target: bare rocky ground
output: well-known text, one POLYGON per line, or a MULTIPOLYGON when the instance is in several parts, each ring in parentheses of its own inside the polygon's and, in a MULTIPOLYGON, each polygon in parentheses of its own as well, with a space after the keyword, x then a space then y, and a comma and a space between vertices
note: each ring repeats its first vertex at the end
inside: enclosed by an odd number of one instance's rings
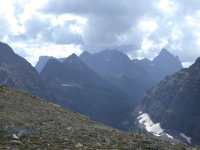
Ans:
POLYGON ((34 149, 39 150, 50 149, 69 150, 78 149, 82 150, 93 149, 111 149, 115 150, 119 149, 136 150, 147 150, 145 149, 154 150, 195 150, 199 148, 195 147, 190 147, 182 143, 175 143, 154 138, 146 137, 142 135, 139 135, 123 132, 101 124, 90 120, 88 117, 66 110, 62 108, 57 105, 49 103, 36 97, 16 90, 5 86, 0 86, 0 149, 10 149, 14 150, 23 149, 34 149))

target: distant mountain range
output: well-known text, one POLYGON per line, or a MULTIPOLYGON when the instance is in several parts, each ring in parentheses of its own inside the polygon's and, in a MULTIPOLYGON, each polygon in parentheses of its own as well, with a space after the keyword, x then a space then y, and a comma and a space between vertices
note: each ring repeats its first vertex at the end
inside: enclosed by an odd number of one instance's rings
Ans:
POLYGON ((82 52, 84 53, 80 55, 80 59, 98 73, 106 77, 110 81, 130 95, 139 102, 143 95, 146 90, 158 82, 166 76, 171 74, 183 68, 179 59, 179 58, 174 56, 165 49, 162 49, 159 55, 152 61, 147 59, 139 60, 135 59, 131 61, 128 56, 116 50, 106 50, 99 53, 93 54, 93 55, 87 52, 82 52))
MULTIPOLYGON (((165 131, 173 137, 184 141, 189 144, 200 144, 200 102, 200 58, 198 58, 194 64, 188 68, 180 70, 180 71, 170 76, 165 77, 165 79, 155 86, 149 89, 145 94, 140 105, 137 109, 136 113, 139 118, 144 120, 149 117, 153 122, 158 123, 161 128, 165 129, 165 131)), ((147 130, 148 126, 146 125, 147 130)), ((145 124, 145 120, 143 123, 145 124)))
MULTIPOLYGON (((106 50, 99 53, 94 54, 90 54, 90 53, 86 51, 82 53, 79 57, 81 61, 87 65, 93 70, 97 73, 105 78, 114 85, 116 86, 129 95, 134 99, 134 104, 137 100, 137 104, 138 103, 147 89, 157 83, 166 76, 171 74, 183 68, 179 59, 179 58, 174 56, 169 52, 165 49, 162 49, 159 55, 152 61, 147 59, 139 60, 135 59, 131 61, 128 56, 116 50, 106 50)), ((47 61, 53 57, 41 56, 37 64, 36 65, 36 69, 40 72, 47 62, 47 61)), ((58 61, 62 62, 66 58, 62 58, 58 61)))

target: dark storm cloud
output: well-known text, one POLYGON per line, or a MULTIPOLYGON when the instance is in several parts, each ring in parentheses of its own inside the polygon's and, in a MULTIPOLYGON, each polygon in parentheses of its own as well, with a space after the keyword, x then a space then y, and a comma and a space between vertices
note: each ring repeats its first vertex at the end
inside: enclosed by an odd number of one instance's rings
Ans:
MULTIPOLYGON (((113 1, 101 0, 74 0, 76 1, 70 0, 58 0, 56 1, 50 0, 47 4, 41 11, 45 13, 49 13, 57 15, 68 13, 85 17, 89 20, 88 21, 84 28, 83 33, 84 45, 98 45, 99 47, 103 47, 107 46, 107 47, 119 44, 119 37, 125 34, 129 35, 129 33, 133 32, 132 29, 137 23, 137 19, 140 18, 145 11, 145 9, 152 7, 153 3, 147 0, 136 1, 128 0, 124 1, 120 0, 113 1)), ((140 43, 129 42, 127 45, 134 44, 134 47, 140 47, 140 43)), ((133 39, 131 40, 135 41, 138 39, 133 39)))

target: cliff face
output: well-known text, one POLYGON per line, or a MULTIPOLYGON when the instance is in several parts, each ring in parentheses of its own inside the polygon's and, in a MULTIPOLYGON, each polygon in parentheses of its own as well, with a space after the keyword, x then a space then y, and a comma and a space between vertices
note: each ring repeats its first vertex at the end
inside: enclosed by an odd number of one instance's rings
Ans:
POLYGON ((148 113, 153 121, 161 123, 161 126, 173 134, 174 133, 181 135, 181 134, 188 135, 186 136, 192 139, 188 142, 191 144, 199 144, 200 138, 200 117, 199 119, 200 113, 200 58, 198 58, 194 64, 190 67, 186 69, 183 69, 171 76, 167 77, 158 84, 152 88, 148 90, 143 98, 142 103, 139 107, 142 112, 148 113))
POLYGON ((0 145, 0 149, 138 149, 163 149, 161 148, 170 149, 178 149, 182 150, 193 149, 183 144, 178 144, 174 143, 132 134, 123 132, 101 124, 92 121, 86 117, 70 111, 64 109, 54 104, 49 103, 33 96, 13 89, 5 86, 0 86, 0 145))
POLYGON ((12 87, 31 93, 40 97, 46 97, 45 93, 44 92, 44 86, 41 80, 39 75, 35 69, 35 68, 32 67, 30 63, 29 63, 23 58, 14 53, 12 49, 6 44, 2 43, 0 43, 0 82, 1 84, 5 84, 12 87))

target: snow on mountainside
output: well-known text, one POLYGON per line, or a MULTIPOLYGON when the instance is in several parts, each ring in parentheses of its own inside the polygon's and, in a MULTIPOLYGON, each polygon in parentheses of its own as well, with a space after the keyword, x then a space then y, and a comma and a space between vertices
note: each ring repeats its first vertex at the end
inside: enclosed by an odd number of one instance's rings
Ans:
POLYGON ((164 129, 161 128, 160 123, 154 123, 151 119, 147 113, 143 113, 143 115, 141 111, 140 113, 139 111, 140 115, 137 119, 140 127, 143 128, 145 128, 146 131, 153 134, 154 135, 159 137, 162 136, 169 137, 167 138, 173 139, 173 137, 167 133, 164 132, 164 129))
POLYGON ((141 103, 138 107, 136 111, 141 111, 148 114, 154 122, 160 122, 162 127, 168 131, 173 137, 178 139, 188 144, 195 145, 200 145, 200 117, 199 119, 200 113, 200 56, 193 65, 188 68, 183 69, 176 73, 170 76, 168 76, 158 84, 151 88, 145 93, 141 103))

